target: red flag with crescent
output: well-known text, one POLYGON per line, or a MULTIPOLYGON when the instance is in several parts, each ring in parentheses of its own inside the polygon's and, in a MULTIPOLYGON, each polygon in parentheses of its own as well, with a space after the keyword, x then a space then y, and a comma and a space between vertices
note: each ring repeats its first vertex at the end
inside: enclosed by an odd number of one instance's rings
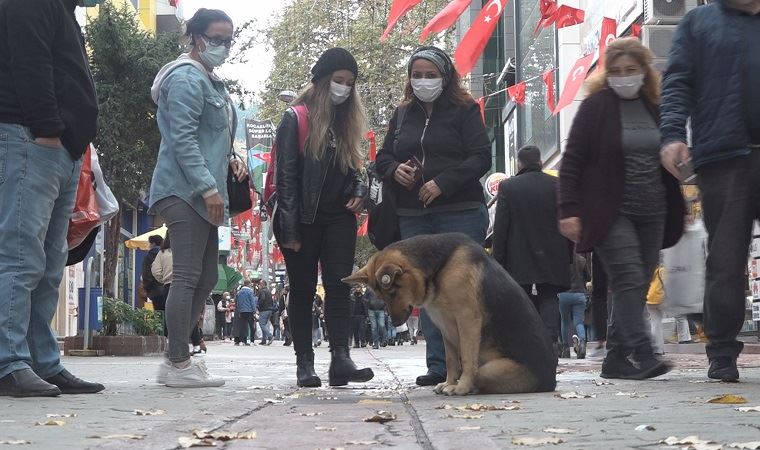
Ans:
POLYGON ((507 93, 511 101, 519 105, 524 105, 526 96, 526 81, 521 81, 507 89, 507 93))
POLYGON ((613 19, 604 17, 602 22, 599 46, 599 55, 597 67, 603 68, 604 64, 605 52, 608 44, 617 38, 617 22, 613 19))
POLYGON ((432 33, 439 33, 447 29, 452 26, 467 8, 471 4, 472 0, 453 0, 432 19, 428 23, 424 28, 420 37, 420 42, 422 42, 432 33))
POLYGON ((594 53, 591 53, 583 57, 578 60, 573 67, 566 81, 560 97, 559 101, 554 110, 553 113, 555 115, 574 100, 583 83, 593 61, 594 53))
POLYGON ((485 123, 486 119, 485 118, 485 108, 486 98, 484 97, 480 97, 476 100, 479 106, 483 122, 485 123))
POLYGON ((556 13, 555 28, 559 29, 570 26, 583 23, 585 19, 585 11, 566 5, 561 5, 556 13))
POLYGON ((633 37, 635 37, 640 38, 641 36, 642 25, 640 24, 633 24, 631 27, 631 33, 633 37))
POLYGON ((394 0, 388 17, 388 23, 386 28, 380 39, 382 41, 386 40, 399 20, 418 4, 423 0, 394 0))
POLYGON ((554 111, 555 105, 555 97, 554 74, 554 69, 551 69, 542 74, 543 81, 546 86, 546 101, 549 111, 554 111))
POLYGON ((456 50, 454 56, 458 72, 463 76, 471 72, 477 61, 482 54, 502 15, 503 9, 506 4, 507 0, 490 0, 482 9, 479 15, 465 35, 456 50))
POLYGON ((556 15, 558 8, 555 0, 540 0, 539 5, 541 17, 538 22, 534 31, 534 34, 538 34, 541 29, 547 27, 553 23, 556 19, 556 15))

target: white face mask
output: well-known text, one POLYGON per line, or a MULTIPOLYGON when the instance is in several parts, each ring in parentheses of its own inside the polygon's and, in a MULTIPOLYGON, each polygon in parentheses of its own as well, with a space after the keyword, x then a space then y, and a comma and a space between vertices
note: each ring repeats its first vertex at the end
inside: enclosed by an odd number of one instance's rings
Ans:
POLYGON ((620 98, 629 99, 637 98, 640 90, 644 83, 645 74, 639 74, 637 75, 619 77, 609 76, 607 79, 608 84, 620 98))
POLYGON ((434 102, 439 97, 443 91, 443 78, 435 78, 433 79, 410 79, 414 94, 419 100, 428 103, 434 102))
POLYGON ((204 38, 202 38, 205 45, 205 49, 199 55, 203 63, 208 67, 215 68, 221 66, 229 56, 231 50, 224 45, 214 46, 204 38))
POLYGON ((330 93, 330 97, 333 105, 339 105, 343 103, 347 100, 351 93, 353 87, 345 85, 331 81, 330 93))

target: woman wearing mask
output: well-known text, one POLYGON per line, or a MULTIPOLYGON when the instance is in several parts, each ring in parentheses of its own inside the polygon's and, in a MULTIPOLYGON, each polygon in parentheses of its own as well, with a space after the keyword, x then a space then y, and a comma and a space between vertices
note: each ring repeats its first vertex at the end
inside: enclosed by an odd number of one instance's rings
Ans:
MULTIPOLYGON (((437 47, 420 47, 412 55, 407 65, 408 79, 404 93, 404 101, 393 114, 385 140, 377 158, 378 171, 388 183, 392 183, 397 196, 399 225, 402 239, 424 234, 455 232, 464 233, 480 244, 484 244, 489 220, 482 187, 479 180, 491 167, 491 147, 478 105, 462 86, 460 78, 449 56, 437 47)), ((443 337, 423 309, 420 315, 421 327, 426 340, 426 353, 428 373, 417 378, 417 384, 425 386, 437 384, 446 380, 446 370, 443 337)))
POLYGON ((247 176, 244 165, 230 160, 236 121, 233 107, 223 83, 213 72, 229 55, 234 30, 231 18, 219 10, 200 9, 186 24, 186 35, 190 43, 190 51, 161 69, 155 79, 151 94, 158 107, 157 120, 162 137, 157 164, 151 184, 150 211, 163 217, 172 236, 174 257, 173 282, 168 295, 166 317, 169 333, 168 361, 161 365, 159 376, 170 387, 208 387, 224 385, 224 380, 211 377, 202 362, 191 360, 187 344, 191 331, 202 311, 207 297, 217 281, 218 241, 217 228, 226 219, 228 198, 226 188, 228 170, 233 170, 239 180, 247 176))
POLYGON ((659 116, 660 78, 652 67, 652 53, 635 38, 625 38, 611 42, 606 50, 604 71, 588 81, 589 96, 581 105, 573 123, 562 162, 558 189, 560 226, 563 235, 574 241, 578 252, 596 251, 610 280, 611 293, 607 346, 608 352, 602 367, 602 378, 643 379, 665 374, 671 367, 654 355, 648 326, 644 316, 647 291, 659 258, 660 249, 674 245, 682 234, 685 208, 678 181, 660 166, 660 135, 658 129, 659 116))
POLYGON ((303 387, 318 387, 322 383, 314 370, 314 352, 311 346, 312 306, 317 284, 318 266, 322 271, 322 282, 325 289, 325 316, 331 354, 329 381, 331 386, 345 385, 349 382, 366 382, 374 376, 371 369, 358 369, 350 357, 348 345, 351 310, 350 287, 340 281, 352 273, 356 240, 356 212, 361 211, 367 190, 358 173, 361 161, 360 143, 365 127, 365 114, 354 85, 358 76, 358 67, 354 58, 346 49, 334 48, 323 53, 312 69, 311 83, 293 103, 308 108, 308 134, 303 151, 299 150, 298 120, 292 107, 285 113, 277 131, 276 182, 278 201, 273 221, 275 234, 284 254, 290 286, 288 314, 297 360, 297 384, 303 387))

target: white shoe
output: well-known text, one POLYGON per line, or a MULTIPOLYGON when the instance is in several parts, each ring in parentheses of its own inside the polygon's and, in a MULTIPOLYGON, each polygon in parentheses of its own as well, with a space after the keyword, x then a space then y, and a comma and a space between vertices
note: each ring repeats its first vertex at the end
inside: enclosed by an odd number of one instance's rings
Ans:
POLYGON ((155 381, 159 384, 166 384, 167 375, 171 367, 171 363, 167 360, 163 360, 159 366, 158 373, 155 381))
POLYGON ((218 387, 225 385, 225 381, 220 378, 214 378, 209 374, 205 364, 202 360, 190 359, 190 365, 182 369, 173 365, 170 367, 166 377, 166 387, 187 388, 218 387))

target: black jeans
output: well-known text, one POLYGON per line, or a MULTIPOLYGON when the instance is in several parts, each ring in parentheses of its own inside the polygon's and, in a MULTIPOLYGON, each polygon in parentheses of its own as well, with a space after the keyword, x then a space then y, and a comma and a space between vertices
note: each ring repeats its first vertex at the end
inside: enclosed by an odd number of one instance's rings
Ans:
POLYGON ((241 342, 245 343, 250 329, 250 339, 252 343, 255 339, 256 331, 256 323, 253 312, 245 312, 240 314, 240 322, 238 332, 235 338, 235 342, 241 342))
POLYGON ((199 346, 203 340, 203 333, 201 327, 198 325, 196 325, 191 332, 190 341, 193 346, 199 346))
POLYGON ((646 296, 659 258, 659 254, 663 241, 665 222, 664 217, 638 217, 619 215, 614 221, 607 234, 596 246, 596 250, 603 264, 611 286, 612 296, 608 303, 609 315, 609 322, 607 334, 607 349, 620 355, 626 356, 633 352, 643 356, 652 354, 650 327, 645 318, 646 296))
POLYGON ((317 283, 318 267, 321 267, 322 283, 325 290, 324 302, 327 333, 331 347, 348 345, 349 335, 349 325, 351 314, 350 287, 340 280, 352 274, 356 242, 356 216, 348 212, 328 220, 319 219, 313 224, 300 224, 301 248, 299 252, 288 249, 283 249, 290 286, 290 298, 288 308, 290 327, 296 353, 312 352, 312 306, 317 283))
POLYGON ((592 258, 592 281, 593 287, 591 297, 592 319, 598 341, 606 341, 607 335, 608 312, 607 308, 608 304, 608 279, 602 263, 597 252, 594 252, 592 258))
POLYGON ((360 344, 367 341, 366 336, 366 326, 367 316, 351 316, 351 335, 355 344, 360 344))
POLYGON ((545 326, 547 332, 553 344, 558 341, 560 322, 560 316, 558 294, 563 290, 558 286, 547 284, 536 284, 537 295, 532 295, 532 285, 523 285, 521 286, 532 302, 540 316, 545 326))
POLYGON ((704 329, 709 341, 706 350, 708 358, 725 356, 736 358, 743 348, 743 343, 736 339, 743 325, 745 314, 745 280, 744 275, 747 265, 748 248, 751 238, 753 220, 760 217, 760 149, 754 149, 749 155, 708 164, 699 169, 698 180, 702 201, 704 220, 708 235, 708 254, 706 262, 706 278, 704 304, 704 329))

